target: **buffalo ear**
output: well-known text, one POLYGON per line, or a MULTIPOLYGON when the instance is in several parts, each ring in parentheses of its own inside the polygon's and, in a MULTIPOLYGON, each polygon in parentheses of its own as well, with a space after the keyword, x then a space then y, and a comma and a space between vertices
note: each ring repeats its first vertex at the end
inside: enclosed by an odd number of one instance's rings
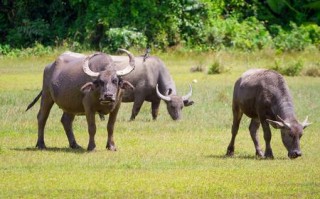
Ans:
POLYGON ((119 83, 120 88, 123 89, 134 89, 135 88, 130 82, 123 80, 122 79, 119 83))
POLYGON ((96 87, 96 85, 92 82, 88 82, 82 86, 80 90, 84 93, 87 93, 95 89, 96 87))
POLYGON ((285 128, 285 125, 281 122, 276 121, 268 119, 266 119, 267 122, 275 128, 277 129, 281 129, 285 128))
POLYGON ((194 101, 190 100, 185 100, 183 102, 185 107, 186 106, 190 106, 194 104, 194 101))

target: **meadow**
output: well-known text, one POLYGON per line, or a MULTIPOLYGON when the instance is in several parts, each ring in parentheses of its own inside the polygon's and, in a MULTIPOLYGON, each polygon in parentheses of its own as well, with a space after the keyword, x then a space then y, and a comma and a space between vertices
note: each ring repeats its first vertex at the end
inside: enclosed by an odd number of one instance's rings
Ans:
MULTIPOLYGON (((277 53, 270 51, 246 53, 242 52, 222 52, 212 53, 178 53, 170 52, 157 54, 166 64, 177 85, 178 93, 185 94, 189 88, 188 83, 192 84, 194 105, 183 109, 183 117, 181 121, 173 121, 168 114, 164 102, 161 102, 161 107, 157 121, 152 121, 150 104, 146 101, 135 121, 129 122, 132 103, 122 104, 115 127, 115 140, 118 151, 114 152, 107 151, 105 147, 107 138, 106 121, 99 121, 97 116, 96 152, 87 152, 88 136, 85 117, 75 117, 74 130, 77 141, 85 149, 73 150, 68 148, 68 142, 60 121, 62 111, 56 105, 52 108, 45 131, 46 150, 39 150, 35 148, 37 137, 37 113, 39 109, 39 101, 29 112, 24 111, 41 89, 43 67, 54 60, 57 54, 22 58, 14 58, 0 57, 0 198, 320 198, 320 146, 319 142, 320 114, 320 78, 303 76, 285 77, 294 99, 296 114, 301 122, 308 114, 311 124, 305 131, 301 141, 302 157, 292 160, 287 157, 287 152, 281 141, 280 131, 272 128, 272 146, 275 157, 272 161, 255 158, 255 150, 248 131, 249 119, 244 115, 236 141, 235 156, 231 158, 224 157, 231 137, 231 124, 232 120, 231 105, 233 85, 242 72, 250 68, 265 68, 274 65, 275 60, 286 64, 300 59, 306 67, 320 63, 319 51, 308 51, 296 53, 277 53), (208 75, 205 71, 192 73, 189 68, 201 65, 204 69, 217 60, 228 70, 224 74, 208 75), (198 83, 192 83, 195 79, 198 83)), ((264 150, 262 130, 260 129, 260 141, 264 150)))

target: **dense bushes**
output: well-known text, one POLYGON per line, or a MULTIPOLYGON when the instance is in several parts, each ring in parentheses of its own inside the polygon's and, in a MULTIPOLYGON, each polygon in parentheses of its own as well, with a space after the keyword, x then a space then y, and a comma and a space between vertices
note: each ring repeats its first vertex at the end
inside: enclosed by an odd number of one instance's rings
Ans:
POLYGON ((298 60, 298 61, 284 65, 279 63, 280 62, 276 61, 274 66, 270 67, 270 69, 277 71, 281 74, 283 75, 290 76, 296 76, 300 75, 301 72, 303 68, 303 64, 302 61, 298 60))
POLYGON ((261 49, 267 47, 271 47, 272 39, 268 32, 261 22, 259 22, 255 17, 251 17, 239 23, 236 18, 229 18, 224 20, 220 19, 215 20, 212 24, 207 33, 206 45, 212 49, 231 48, 243 50, 250 50, 261 49))
POLYGON ((102 45, 100 48, 105 48, 106 51, 111 51, 113 52, 118 50, 118 48, 123 48, 127 49, 133 46, 134 46, 138 48, 145 48, 147 43, 146 44, 147 39, 146 38, 143 34, 132 29, 132 30, 126 27, 122 28, 111 28, 107 31, 105 32, 105 36, 103 40, 99 43, 102 45))
POLYGON ((6 44, 4 45, 0 45, 0 55, 3 55, 11 57, 19 57, 34 56, 38 56, 45 55, 51 53, 55 51, 52 47, 48 46, 45 46, 37 42, 33 45, 33 46, 21 49, 17 48, 13 48, 6 44))
POLYGON ((316 25, 302 25, 299 27, 295 24, 294 23, 290 23, 291 30, 287 31, 283 30, 280 26, 275 26, 272 28, 276 28, 278 33, 275 37, 274 40, 274 44, 276 49, 278 49, 282 51, 303 50, 308 46, 312 44, 316 46, 320 49, 320 27, 316 25))
POLYGON ((96 50, 114 51, 120 47, 144 47, 148 45, 154 48, 164 49, 174 46, 179 46, 187 49, 200 50, 217 50, 227 48, 243 50, 253 50, 267 48, 272 48, 282 51, 289 51, 302 50, 311 45, 320 48, 320 28, 319 1, 313 0, 290 1, 280 0, 257 1, 237 0, 167 0, 159 1, 153 0, 145 1, 135 0, 127 1, 123 0, 107 2, 103 0, 50 0, 46 1, 26 0, 19 0, 13 1, 5 0, 0 2, 0 36, 1 54, 7 54, 8 48, 27 48, 39 43, 45 46, 51 46, 68 45, 75 49, 92 48, 96 50))

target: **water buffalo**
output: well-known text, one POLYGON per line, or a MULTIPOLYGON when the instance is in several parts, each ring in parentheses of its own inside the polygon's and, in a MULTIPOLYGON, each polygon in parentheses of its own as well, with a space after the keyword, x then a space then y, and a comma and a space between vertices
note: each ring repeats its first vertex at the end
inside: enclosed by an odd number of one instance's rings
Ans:
MULTIPOLYGON (((122 102, 134 102, 131 115, 130 120, 134 120, 137 115, 138 114, 143 103, 145 101, 151 102, 152 116, 154 120, 157 118, 161 99, 166 102, 168 112, 173 120, 177 120, 181 119, 181 111, 184 106, 191 106, 194 102, 188 99, 192 96, 192 90, 191 85, 189 93, 184 96, 177 95, 176 87, 174 82, 168 70, 163 62, 158 58, 154 56, 142 56, 140 57, 136 57, 136 67, 134 71, 128 75, 123 78, 130 82, 136 88, 133 90, 126 90, 123 95, 122 102)), ((112 58, 120 69, 123 65, 129 60, 126 56, 112 56, 112 58)))
POLYGON ((54 63, 48 65, 44 70, 42 91, 39 94, 30 104, 27 109, 31 108, 41 96, 41 102, 40 109, 37 116, 38 120, 38 138, 36 146, 40 149, 46 148, 44 140, 44 128, 51 109, 55 102, 63 111, 61 120, 71 148, 79 148, 73 133, 72 125, 75 115, 85 115, 88 123, 89 140, 88 149, 90 151, 96 147, 94 137, 96 132, 95 113, 104 114, 109 114, 109 118, 107 126, 108 136, 106 148, 115 152, 116 148, 113 138, 114 125, 121 102, 122 94, 122 89, 127 89, 134 88, 130 83, 122 79, 121 77, 128 74, 134 69, 135 65, 134 56, 128 51, 120 49, 128 54, 129 58, 129 64, 122 70, 116 70, 113 60, 110 56, 103 53, 97 53, 87 56, 77 53, 67 52, 60 55, 54 63))
POLYGON ((273 158, 273 154, 270 143, 271 139, 271 133, 269 124, 275 128, 281 130, 282 141, 288 152, 288 158, 296 158, 302 155, 300 148, 300 141, 303 131, 310 123, 308 123, 308 116, 303 123, 299 123, 297 120, 294 112, 294 108, 291 95, 283 77, 278 73, 272 70, 260 69, 251 69, 244 73, 236 82, 234 88, 232 108, 233 113, 232 136, 230 143, 227 149, 227 155, 231 157, 234 153, 234 143, 239 128, 239 124, 243 114, 243 113, 252 119, 249 128, 250 134, 254 144, 255 145, 256 155, 260 157, 273 158), (257 131, 260 125, 262 125, 266 147, 264 156, 259 144, 257 131))

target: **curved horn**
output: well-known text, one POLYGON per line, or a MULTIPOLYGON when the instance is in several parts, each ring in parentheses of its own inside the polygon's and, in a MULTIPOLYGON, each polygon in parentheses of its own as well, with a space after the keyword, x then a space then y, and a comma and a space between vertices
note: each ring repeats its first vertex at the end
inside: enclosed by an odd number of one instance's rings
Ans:
POLYGON ((306 118, 301 124, 303 127, 303 129, 310 125, 311 123, 308 122, 308 116, 306 116, 306 118))
POLYGON ((290 123, 286 122, 278 115, 277 114, 278 121, 279 119, 281 123, 283 123, 286 128, 290 129, 290 123))
POLYGON ((94 56, 98 54, 96 53, 91 55, 90 55, 85 58, 84 60, 83 67, 83 71, 88 75, 92 77, 96 77, 100 74, 99 72, 95 72, 90 69, 89 66, 89 59, 90 59, 94 56))
POLYGON ((165 96, 160 93, 158 87, 158 83, 156 86, 156 91, 158 96, 165 101, 171 101, 171 98, 169 96, 165 96))
POLYGON ((191 84, 189 84, 190 90, 188 94, 184 96, 182 96, 182 100, 184 101, 189 99, 192 95, 192 88, 191 84))
POLYGON ((125 68, 121 70, 119 70, 115 73, 119 76, 123 76, 128 74, 134 70, 135 66, 135 62, 134 55, 128 51, 124 49, 119 49, 119 51, 125 52, 129 57, 129 65, 125 68))

